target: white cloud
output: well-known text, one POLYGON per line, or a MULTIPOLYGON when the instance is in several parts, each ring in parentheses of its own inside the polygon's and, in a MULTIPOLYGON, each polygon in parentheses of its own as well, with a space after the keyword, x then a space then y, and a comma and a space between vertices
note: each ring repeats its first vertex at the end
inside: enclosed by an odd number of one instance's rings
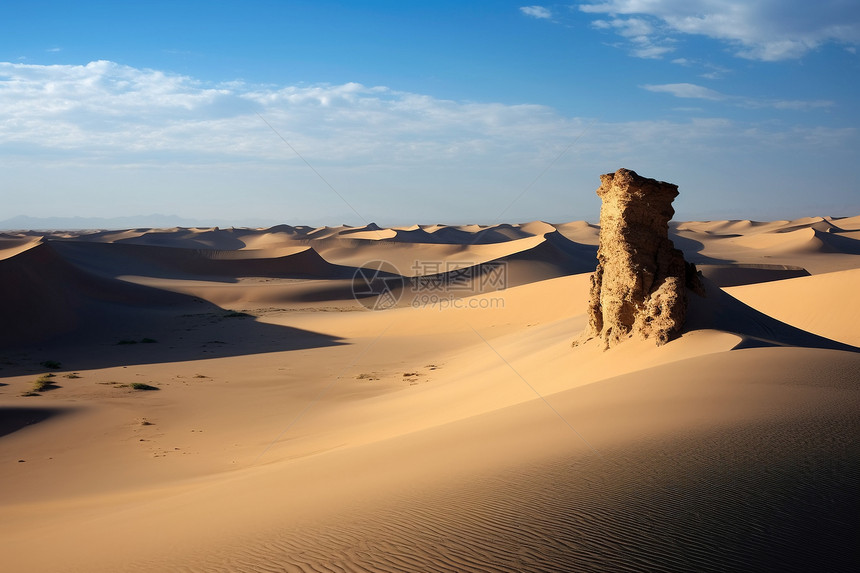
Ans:
POLYGON ((564 119, 546 106, 459 102, 358 84, 295 86, 259 86, 235 82, 207 85, 185 76, 97 61, 84 65, 35 65, 0 63, 0 142, 7 142, 6 153, 14 146, 73 152, 82 157, 118 157, 134 153, 136 163, 153 153, 186 153, 205 163, 218 156, 238 161, 284 159, 285 148, 257 114, 262 115, 308 158, 364 164, 400 162, 468 161, 483 156, 509 156, 522 148, 540 148, 547 130, 564 123, 573 130, 579 122, 564 119))
POLYGON ((525 6, 519 8, 521 12, 529 16, 540 19, 552 19, 552 12, 545 7, 536 5, 531 6, 525 6))
POLYGON ((850 49, 860 44, 860 3, 842 0, 732 0, 609 0, 580 4, 579 9, 584 13, 643 18, 649 18, 655 25, 678 33, 700 35, 729 42, 737 56, 754 60, 773 61, 797 58, 827 43, 841 44, 850 49))
MULTIPOLYGON (((201 164, 212 162, 282 161, 289 153, 257 114, 261 115, 309 159, 353 165, 429 165, 443 163, 505 162, 536 156, 569 138, 586 124, 585 119, 565 117, 542 105, 462 102, 359 84, 292 86, 264 86, 235 82, 206 84, 189 77, 127 66, 107 61, 97 61, 84 65, 35 65, 0 62, 0 152, 14 155, 18 149, 51 151, 109 163, 162 161, 164 154, 183 155, 183 160, 201 164)), ((693 83, 645 84, 644 89, 681 98, 720 101, 739 106, 800 110, 830 106, 830 101, 761 100, 724 94, 693 83)), ((614 124, 603 122, 598 129, 612 132, 614 124)))
MULTIPOLYGON (((776 156, 786 150, 797 155, 828 154, 845 164, 851 160, 839 157, 858 147, 856 130, 737 122, 719 118, 660 121, 646 120, 617 122, 566 116, 546 106, 454 101, 362 84, 282 86, 252 85, 240 81, 210 84, 189 77, 101 61, 81 65, 32 65, 0 62, 0 173, 9 197, 33 206, 3 204, 11 214, 49 208, 61 211, 117 208, 136 200, 132 213, 163 204, 175 213, 198 216, 202 207, 224 215, 237 209, 236 190, 247 196, 241 216, 271 216, 275 204, 294 222, 317 212, 320 217, 343 205, 325 190, 315 194, 321 183, 257 114, 263 117, 369 219, 380 213, 401 221, 453 217, 451 209, 475 221, 494 216, 508 198, 513 198, 564 152, 529 193, 530 217, 584 217, 582 206, 594 200, 595 174, 625 166, 651 172, 650 166, 708 178, 726 172, 715 158, 767 146, 776 156), (548 188, 554 196, 540 198, 548 188)), ((762 105, 691 84, 646 85, 649 90, 702 101, 724 99, 729 105, 762 105)), ((788 109, 815 107, 820 103, 785 101, 764 103, 788 109)))

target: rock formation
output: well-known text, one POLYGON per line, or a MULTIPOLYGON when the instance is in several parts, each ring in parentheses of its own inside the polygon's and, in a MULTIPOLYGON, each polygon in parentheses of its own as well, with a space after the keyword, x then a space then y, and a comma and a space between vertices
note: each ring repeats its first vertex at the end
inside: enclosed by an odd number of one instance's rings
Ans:
POLYGON ((676 185, 642 177, 630 170, 620 169, 615 173, 601 175, 601 185, 596 192, 602 199, 597 270, 592 277, 588 312, 589 322, 583 339, 600 338, 606 349, 634 335, 655 340, 658 346, 667 342, 683 327, 687 304, 687 287, 702 291, 694 265, 685 262, 682 252, 675 248, 668 236, 668 223, 674 214, 672 203, 678 192, 676 185))

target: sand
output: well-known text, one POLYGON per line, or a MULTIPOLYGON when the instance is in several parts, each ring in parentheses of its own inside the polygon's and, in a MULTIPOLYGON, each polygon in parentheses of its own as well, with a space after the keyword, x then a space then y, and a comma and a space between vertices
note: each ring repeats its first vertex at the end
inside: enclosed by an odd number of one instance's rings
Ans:
POLYGON ((0 297, 5 309, 0 345, 0 545, 4 571, 593 571, 857 570, 860 487, 860 218, 808 218, 795 221, 690 222, 673 225, 675 243, 701 267, 709 297, 692 301, 688 330, 664 347, 633 339, 605 353, 592 344, 570 346, 584 326, 589 274, 594 267, 598 228, 585 222, 453 227, 436 225, 247 229, 143 229, 43 234, 13 231, 0 234, 0 297), (400 274, 387 276, 395 297, 385 310, 366 310, 376 298, 354 299, 354 276, 385 260, 400 274), (36 379, 49 372, 48 387, 29 397, 36 379))

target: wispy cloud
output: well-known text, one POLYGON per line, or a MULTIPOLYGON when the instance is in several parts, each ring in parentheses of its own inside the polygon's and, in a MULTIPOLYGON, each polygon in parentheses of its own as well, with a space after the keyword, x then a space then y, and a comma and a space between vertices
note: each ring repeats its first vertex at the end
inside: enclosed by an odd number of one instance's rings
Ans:
POLYGON ((658 32, 653 23, 641 18, 614 18, 609 20, 599 19, 592 22, 592 27, 603 30, 612 30, 629 41, 631 55, 642 58, 659 58, 674 50, 671 40, 658 32))
MULTIPOLYGON (((772 61, 799 58, 808 52, 828 43, 840 44, 851 50, 860 44, 860 5, 842 0, 822 0, 815 2, 804 0, 784 0, 777 2, 770 0, 600 0, 580 4, 579 9, 585 13, 610 16, 619 21, 645 19, 658 30, 668 33, 699 35, 728 42, 737 56, 755 60, 772 61)), ((651 42, 659 45, 660 37, 655 32, 645 35, 651 42)), ((619 26, 618 31, 624 37, 625 27, 619 26)))
POLYGON ((836 104, 829 100, 797 100, 759 99, 751 97, 728 95, 699 85, 688 83, 674 83, 670 84, 647 84, 640 87, 649 91, 660 93, 667 93, 679 98, 698 99, 714 101, 724 101, 740 107, 753 108, 771 108, 781 110, 807 110, 831 107, 836 104))
POLYGON ((668 93, 676 97, 683 98, 701 99, 717 101, 721 100, 725 100, 727 96, 711 89, 701 86, 689 83, 675 83, 671 84, 663 84, 657 85, 647 84, 642 86, 645 90, 661 93, 668 93))
POLYGON ((769 99, 758 100, 749 98, 744 98, 742 105, 746 107, 755 108, 759 108, 768 107, 781 110, 810 110, 834 107, 835 102, 828 100, 791 100, 769 99))
POLYGON ((540 19, 552 19, 552 12, 547 8, 542 6, 536 5, 530 6, 524 6, 519 8, 522 13, 529 16, 540 19))
POLYGON ((714 80, 723 78, 731 72, 729 68, 708 62, 684 57, 676 58, 671 61, 674 64, 686 67, 694 68, 698 68, 705 71, 699 74, 702 78, 714 80))

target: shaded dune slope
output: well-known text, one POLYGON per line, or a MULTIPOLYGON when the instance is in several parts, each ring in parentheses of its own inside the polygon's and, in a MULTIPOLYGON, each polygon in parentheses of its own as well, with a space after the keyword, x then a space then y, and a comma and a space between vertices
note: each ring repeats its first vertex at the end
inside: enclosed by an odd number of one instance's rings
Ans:
POLYGON ((328 263, 316 251, 309 247, 292 248, 291 254, 281 254, 281 250, 240 251, 205 249, 192 249, 131 244, 97 243, 70 241, 58 241, 52 243, 53 248, 69 261, 92 272, 111 276, 136 275, 177 279, 204 277, 210 280, 233 280, 238 277, 319 278, 342 278, 351 277, 354 269, 328 263))
POLYGON ((860 352, 860 348, 830 339, 787 324, 757 310, 725 292, 705 278, 706 298, 691 294, 685 331, 709 329, 740 335, 743 341, 737 345, 736 349, 772 346, 784 346, 839 350, 853 352, 860 352))
POLYGON ((743 264, 726 265, 704 264, 697 265, 698 270, 708 279, 719 287, 727 287, 776 281, 805 276, 810 276, 809 272, 801 267, 790 265, 743 264))
POLYGON ((88 325, 104 321, 113 312, 127 313, 137 307, 143 312, 155 308, 168 306, 179 307, 189 302, 184 296, 135 285, 124 284, 86 272, 65 260, 49 243, 44 243, 0 262, 0 299, 4 306, 4 328, 0 330, 0 343, 9 344, 48 339, 59 334, 75 330, 86 331, 88 325))
MULTIPOLYGON (((54 341, 64 346, 92 343, 104 344, 126 339, 138 340, 144 337, 156 337, 166 342, 177 337, 177 332, 198 331, 201 342, 205 342, 207 329, 225 315, 224 310, 197 297, 122 281, 80 267, 66 259, 55 247, 58 242, 47 242, 0 262, 0 274, 6 278, 0 282, 0 299, 4 307, 3 327, 0 331, 0 344, 11 348, 38 342, 54 341)), ((234 321, 230 344, 222 343, 206 351, 214 357, 331 345, 339 343, 331 337, 288 327, 259 323, 249 318, 234 321)), ((58 354, 70 368, 104 367, 118 364, 147 363, 185 360, 199 357, 200 349, 184 347, 169 349, 162 345, 145 345, 146 350, 117 347, 106 353, 77 355, 73 350, 58 354)))

